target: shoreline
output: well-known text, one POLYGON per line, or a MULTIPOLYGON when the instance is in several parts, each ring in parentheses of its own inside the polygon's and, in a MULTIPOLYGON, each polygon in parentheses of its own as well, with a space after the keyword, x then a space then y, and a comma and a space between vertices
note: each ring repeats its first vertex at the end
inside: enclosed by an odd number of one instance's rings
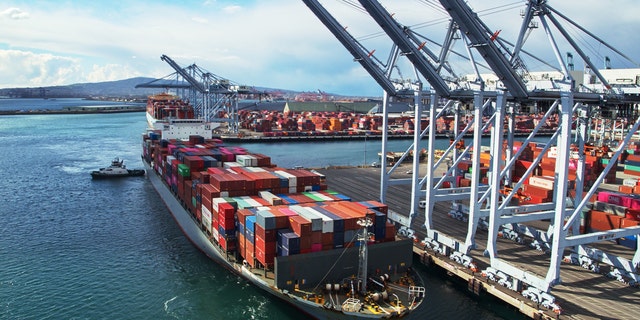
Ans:
MULTIPOLYGON (((267 137, 259 135, 246 136, 218 135, 223 141, 236 142, 247 142, 264 143, 290 141, 347 141, 370 140, 382 140, 382 134, 370 135, 351 135, 345 134, 343 135, 333 134, 331 135, 309 135, 287 136, 267 137)), ((388 140, 403 140, 414 139, 413 134, 391 134, 387 136, 388 140)), ((437 133, 435 138, 452 138, 452 135, 448 133, 437 133)), ((519 132, 513 135, 523 137, 531 134, 528 132, 519 132)), ((540 133, 539 131, 538 136, 550 136, 554 133, 540 133)), ((465 137, 473 138, 473 133, 465 134, 465 137)), ((481 135, 484 137, 491 137, 490 133, 481 135)))
POLYGON ((50 110, 52 109, 44 110, 6 110, 0 111, 0 116, 21 115, 37 115, 60 114, 102 114, 139 112, 146 112, 146 106, 137 107, 139 106, 110 106, 102 107, 72 107, 64 109, 50 110))

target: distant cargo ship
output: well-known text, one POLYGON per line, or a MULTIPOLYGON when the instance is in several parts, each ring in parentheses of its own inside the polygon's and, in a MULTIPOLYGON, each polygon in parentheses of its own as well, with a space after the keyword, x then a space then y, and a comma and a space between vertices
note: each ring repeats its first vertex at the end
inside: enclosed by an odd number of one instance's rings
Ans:
POLYGON ((149 97, 147 117, 151 127, 143 137, 143 159, 150 181, 189 240, 210 258, 253 284, 318 319, 389 318, 403 317, 419 307, 425 299, 425 286, 413 267, 412 239, 397 239, 394 225, 387 221, 387 205, 374 201, 352 202, 348 197, 329 190, 321 174, 309 170, 280 168, 272 164, 268 156, 250 153, 242 148, 224 146, 221 140, 212 138, 212 125, 196 118, 190 105, 174 96, 164 94, 149 97))

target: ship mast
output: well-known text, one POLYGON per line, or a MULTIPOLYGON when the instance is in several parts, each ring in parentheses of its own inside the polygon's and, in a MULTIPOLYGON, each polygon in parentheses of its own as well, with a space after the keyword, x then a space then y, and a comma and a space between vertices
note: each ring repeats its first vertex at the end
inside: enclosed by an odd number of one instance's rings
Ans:
POLYGON ((367 291, 366 290, 367 277, 368 251, 367 246, 368 238, 368 228, 373 224, 370 218, 362 218, 357 221, 358 225, 362 226, 362 233, 357 240, 360 241, 359 254, 359 259, 358 278, 361 283, 361 288, 360 293, 364 295, 367 291))

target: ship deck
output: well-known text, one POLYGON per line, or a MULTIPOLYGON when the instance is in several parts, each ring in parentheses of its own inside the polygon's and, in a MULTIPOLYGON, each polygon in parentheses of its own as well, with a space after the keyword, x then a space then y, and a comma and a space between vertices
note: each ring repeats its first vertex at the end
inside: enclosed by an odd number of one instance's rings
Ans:
MULTIPOLYGON (((634 319, 640 312, 640 290, 600 274, 594 273, 575 265, 564 263, 560 266, 562 283, 553 287, 551 292, 563 310, 561 318, 570 319, 634 319)), ((318 171, 324 174, 331 189, 349 196, 355 201, 379 198, 380 168, 349 168, 347 169, 323 169, 318 171)), ((525 244, 518 244, 510 240, 498 239, 498 253, 500 258, 515 266, 542 276, 546 275, 549 264, 548 255, 525 244)), ((445 257, 434 257, 439 260, 436 264, 453 272, 448 272, 453 276, 458 276, 465 281, 477 281, 490 294, 523 310, 522 303, 531 311, 538 309, 530 300, 524 298, 518 293, 489 282, 479 274, 474 274, 445 257)), ((446 202, 436 203, 433 214, 433 220, 436 230, 464 242, 467 231, 467 223, 452 218, 447 215, 450 207, 446 202)), ((389 209, 407 216, 411 205, 407 200, 411 191, 410 185, 389 186, 386 199, 389 209)), ((479 229, 476 235, 477 248, 469 253, 481 270, 489 266, 489 258, 483 256, 487 241, 487 232, 479 229)), ((630 259, 634 251, 609 241, 600 243, 594 246, 630 259)), ((414 227, 419 239, 425 238, 425 229, 414 227)), ((424 222, 424 215, 419 215, 413 226, 421 226, 424 222)), ((397 170, 396 178, 407 178, 406 170, 397 170)), ((555 317, 554 313, 544 310, 547 318, 555 317)), ((422 249, 416 246, 414 252, 422 255, 422 249)), ((529 238, 524 243, 530 243, 529 238)))

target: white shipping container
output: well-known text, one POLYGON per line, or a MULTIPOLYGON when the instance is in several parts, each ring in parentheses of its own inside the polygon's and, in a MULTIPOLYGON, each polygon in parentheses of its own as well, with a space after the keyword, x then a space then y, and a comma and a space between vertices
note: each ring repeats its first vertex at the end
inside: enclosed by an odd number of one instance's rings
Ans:
POLYGON ((554 188, 555 179, 554 177, 544 176, 531 176, 529 179, 529 184, 533 186, 539 187, 548 190, 553 190, 554 188))
POLYGON ((220 202, 221 203, 225 203, 227 202, 225 198, 220 197, 218 198, 213 198, 211 202, 212 202, 212 210, 217 213, 220 210, 218 210, 220 202))
POLYGON ((279 171, 274 171, 274 173, 289 180, 289 187, 296 187, 297 185, 297 177, 287 172, 278 170, 279 171))
POLYGON ((289 208, 297 213, 304 218, 310 221, 311 221, 311 227, 312 231, 321 231, 322 229, 323 222, 321 217, 316 214, 308 208, 300 206, 301 205, 292 205, 294 206, 289 206, 289 208))
POLYGON ((268 191, 259 191, 258 193, 260 197, 268 202, 272 205, 279 205, 283 204, 283 200, 272 193, 268 191))
POLYGON ((334 226, 334 220, 329 217, 326 216, 322 213, 318 211, 313 209, 313 207, 306 207, 307 210, 315 214, 321 218, 322 220, 322 233, 329 233, 333 232, 334 226))
POLYGON ((246 196, 242 199, 252 207, 258 207, 263 206, 263 204, 256 200, 251 197, 247 196, 246 196))
POLYGON ((212 218, 212 214, 204 205, 201 207, 202 215, 202 222, 205 227, 207 231, 211 232, 212 218))
POLYGON ((241 167, 243 166, 240 163, 236 162, 224 162, 223 164, 223 168, 241 167))
POLYGON ((623 181, 623 185, 633 187, 637 186, 638 178, 625 178, 623 181))
POLYGON ((217 244, 219 236, 219 232, 217 228, 213 228, 211 232, 212 233, 212 237, 216 242, 217 244))
POLYGON ((237 162, 243 166, 248 167, 253 167, 257 166, 257 158, 251 155, 236 155, 236 162, 237 162))

